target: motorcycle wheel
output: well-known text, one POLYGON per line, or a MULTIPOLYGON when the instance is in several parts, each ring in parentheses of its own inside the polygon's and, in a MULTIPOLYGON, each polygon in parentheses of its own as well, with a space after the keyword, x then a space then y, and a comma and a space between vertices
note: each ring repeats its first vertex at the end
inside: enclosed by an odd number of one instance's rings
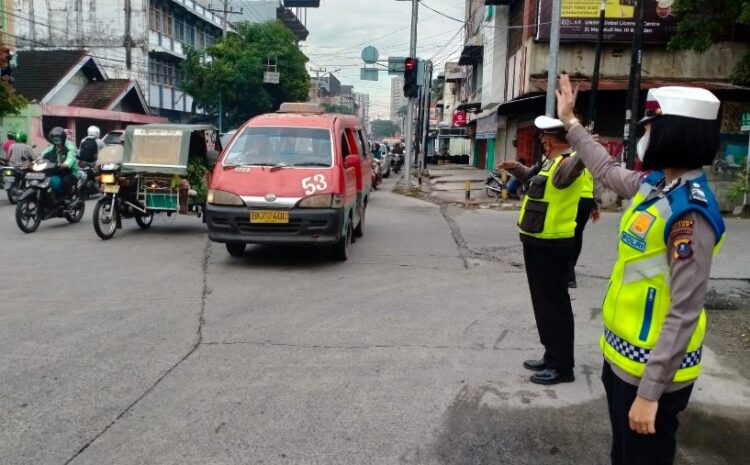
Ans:
POLYGON ((14 185, 12 185, 7 191, 7 197, 9 202, 14 205, 17 204, 20 197, 23 192, 22 190, 14 185))
POLYGON ((80 199, 78 203, 71 211, 66 211, 64 214, 65 219, 72 224, 80 222, 84 215, 85 209, 85 203, 80 199))
POLYGON ((493 180, 493 181, 487 184, 485 189, 486 191, 486 195, 490 198, 495 198, 499 197, 500 193, 490 188, 494 188, 499 189, 501 186, 497 182, 493 180))
POLYGON ((111 198, 106 197, 101 199, 96 203, 93 216, 94 228, 96 233, 102 240, 106 240, 110 239, 116 234, 117 224, 116 212, 112 213, 112 202, 111 198))
POLYGON ((135 216, 135 220, 140 229, 144 230, 150 228, 153 221, 154 213, 150 211, 147 215, 139 216, 135 216))
POLYGON ((41 216, 37 202, 36 197, 30 197, 19 202, 16 207, 15 218, 19 229, 25 233, 32 233, 37 230, 41 222, 41 216))

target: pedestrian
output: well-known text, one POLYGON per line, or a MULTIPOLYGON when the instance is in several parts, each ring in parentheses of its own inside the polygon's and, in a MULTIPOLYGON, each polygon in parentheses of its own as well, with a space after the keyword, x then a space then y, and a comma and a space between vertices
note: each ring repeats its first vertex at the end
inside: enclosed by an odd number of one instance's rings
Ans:
POLYGON ((574 93, 567 75, 562 75, 557 93, 559 115, 567 131, 567 137, 583 162, 597 180, 631 202, 624 214, 618 235, 618 255, 603 305, 604 333, 600 341, 604 357, 602 379, 606 392, 613 435, 611 457, 613 465, 671 465, 674 461, 679 413, 686 408, 695 382, 701 370, 701 359, 706 320, 703 308, 712 259, 725 237, 725 227, 716 201, 702 170, 703 166, 710 165, 719 148, 718 99, 704 88, 664 87, 649 90, 645 106, 646 115, 637 125, 645 131, 636 147, 646 173, 627 170, 614 161, 600 144, 595 142, 573 115, 574 93))
POLYGON ((580 165, 565 137, 562 121, 541 115, 534 121, 546 158, 529 169, 516 160, 502 162, 495 169, 505 169, 523 183, 530 182, 522 206, 518 222, 526 271, 536 323, 541 343, 544 347, 543 358, 536 360, 527 360, 522 364, 525 368, 535 372, 530 379, 533 383, 548 385, 574 381, 574 321, 568 288, 569 267, 574 253, 577 208, 584 182, 580 165))
POLYGON ((3 154, 5 158, 6 162, 8 160, 11 146, 15 143, 16 134, 15 131, 10 130, 12 131, 8 131, 7 135, 7 139, 3 145, 3 154))
POLYGON ((582 249, 583 241, 583 233, 590 218, 594 222, 598 221, 599 215, 598 206, 595 197, 594 179, 589 170, 585 169, 581 175, 583 178, 583 184, 581 196, 577 208, 574 252, 571 261, 568 279, 568 288, 577 288, 577 281, 575 269, 582 249))

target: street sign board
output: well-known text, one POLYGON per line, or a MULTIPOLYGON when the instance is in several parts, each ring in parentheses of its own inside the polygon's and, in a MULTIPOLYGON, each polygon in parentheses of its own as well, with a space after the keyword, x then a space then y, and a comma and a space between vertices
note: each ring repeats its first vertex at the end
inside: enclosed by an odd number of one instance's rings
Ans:
POLYGON ((363 49, 361 55, 362 60, 367 64, 376 64, 379 58, 379 52, 375 47, 369 46, 363 49))
POLYGON ((742 113, 741 120, 741 131, 744 132, 750 132, 750 112, 746 113, 742 113))
POLYGON ((380 71, 376 68, 361 68, 360 79, 360 80, 373 81, 378 81, 378 71, 380 71))
POLYGON ((405 68, 404 64, 407 57, 388 57, 388 74, 393 75, 399 75, 405 73, 405 68))
POLYGON ((280 82, 280 73, 278 72, 264 72, 264 83, 275 84, 279 84, 280 82))

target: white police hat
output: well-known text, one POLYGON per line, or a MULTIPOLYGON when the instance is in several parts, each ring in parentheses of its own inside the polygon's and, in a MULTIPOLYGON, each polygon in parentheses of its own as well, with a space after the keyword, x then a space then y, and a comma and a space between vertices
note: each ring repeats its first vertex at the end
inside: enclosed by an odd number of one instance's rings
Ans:
POLYGON ((534 124, 536 128, 544 131, 547 130, 563 130, 563 124, 561 120, 553 118, 546 116, 539 116, 534 120, 534 124))
POLYGON ((645 105, 645 116, 637 124, 642 124, 662 115, 670 115, 686 117, 704 120, 717 120, 720 103, 719 99, 712 93, 705 89, 692 87, 672 86, 649 89, 645 105))

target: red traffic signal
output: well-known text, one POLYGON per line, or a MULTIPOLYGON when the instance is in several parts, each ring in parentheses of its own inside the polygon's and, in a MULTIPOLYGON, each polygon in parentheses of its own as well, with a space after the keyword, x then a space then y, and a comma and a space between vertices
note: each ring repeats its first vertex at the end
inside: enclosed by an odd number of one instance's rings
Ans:
POLYGON ((403 89, 405 98, 416 98, 419 93, 419 85, 417 81, 418 76, 418 59, 411 57, 405 59, 404 64, 404 85, 403 89))

